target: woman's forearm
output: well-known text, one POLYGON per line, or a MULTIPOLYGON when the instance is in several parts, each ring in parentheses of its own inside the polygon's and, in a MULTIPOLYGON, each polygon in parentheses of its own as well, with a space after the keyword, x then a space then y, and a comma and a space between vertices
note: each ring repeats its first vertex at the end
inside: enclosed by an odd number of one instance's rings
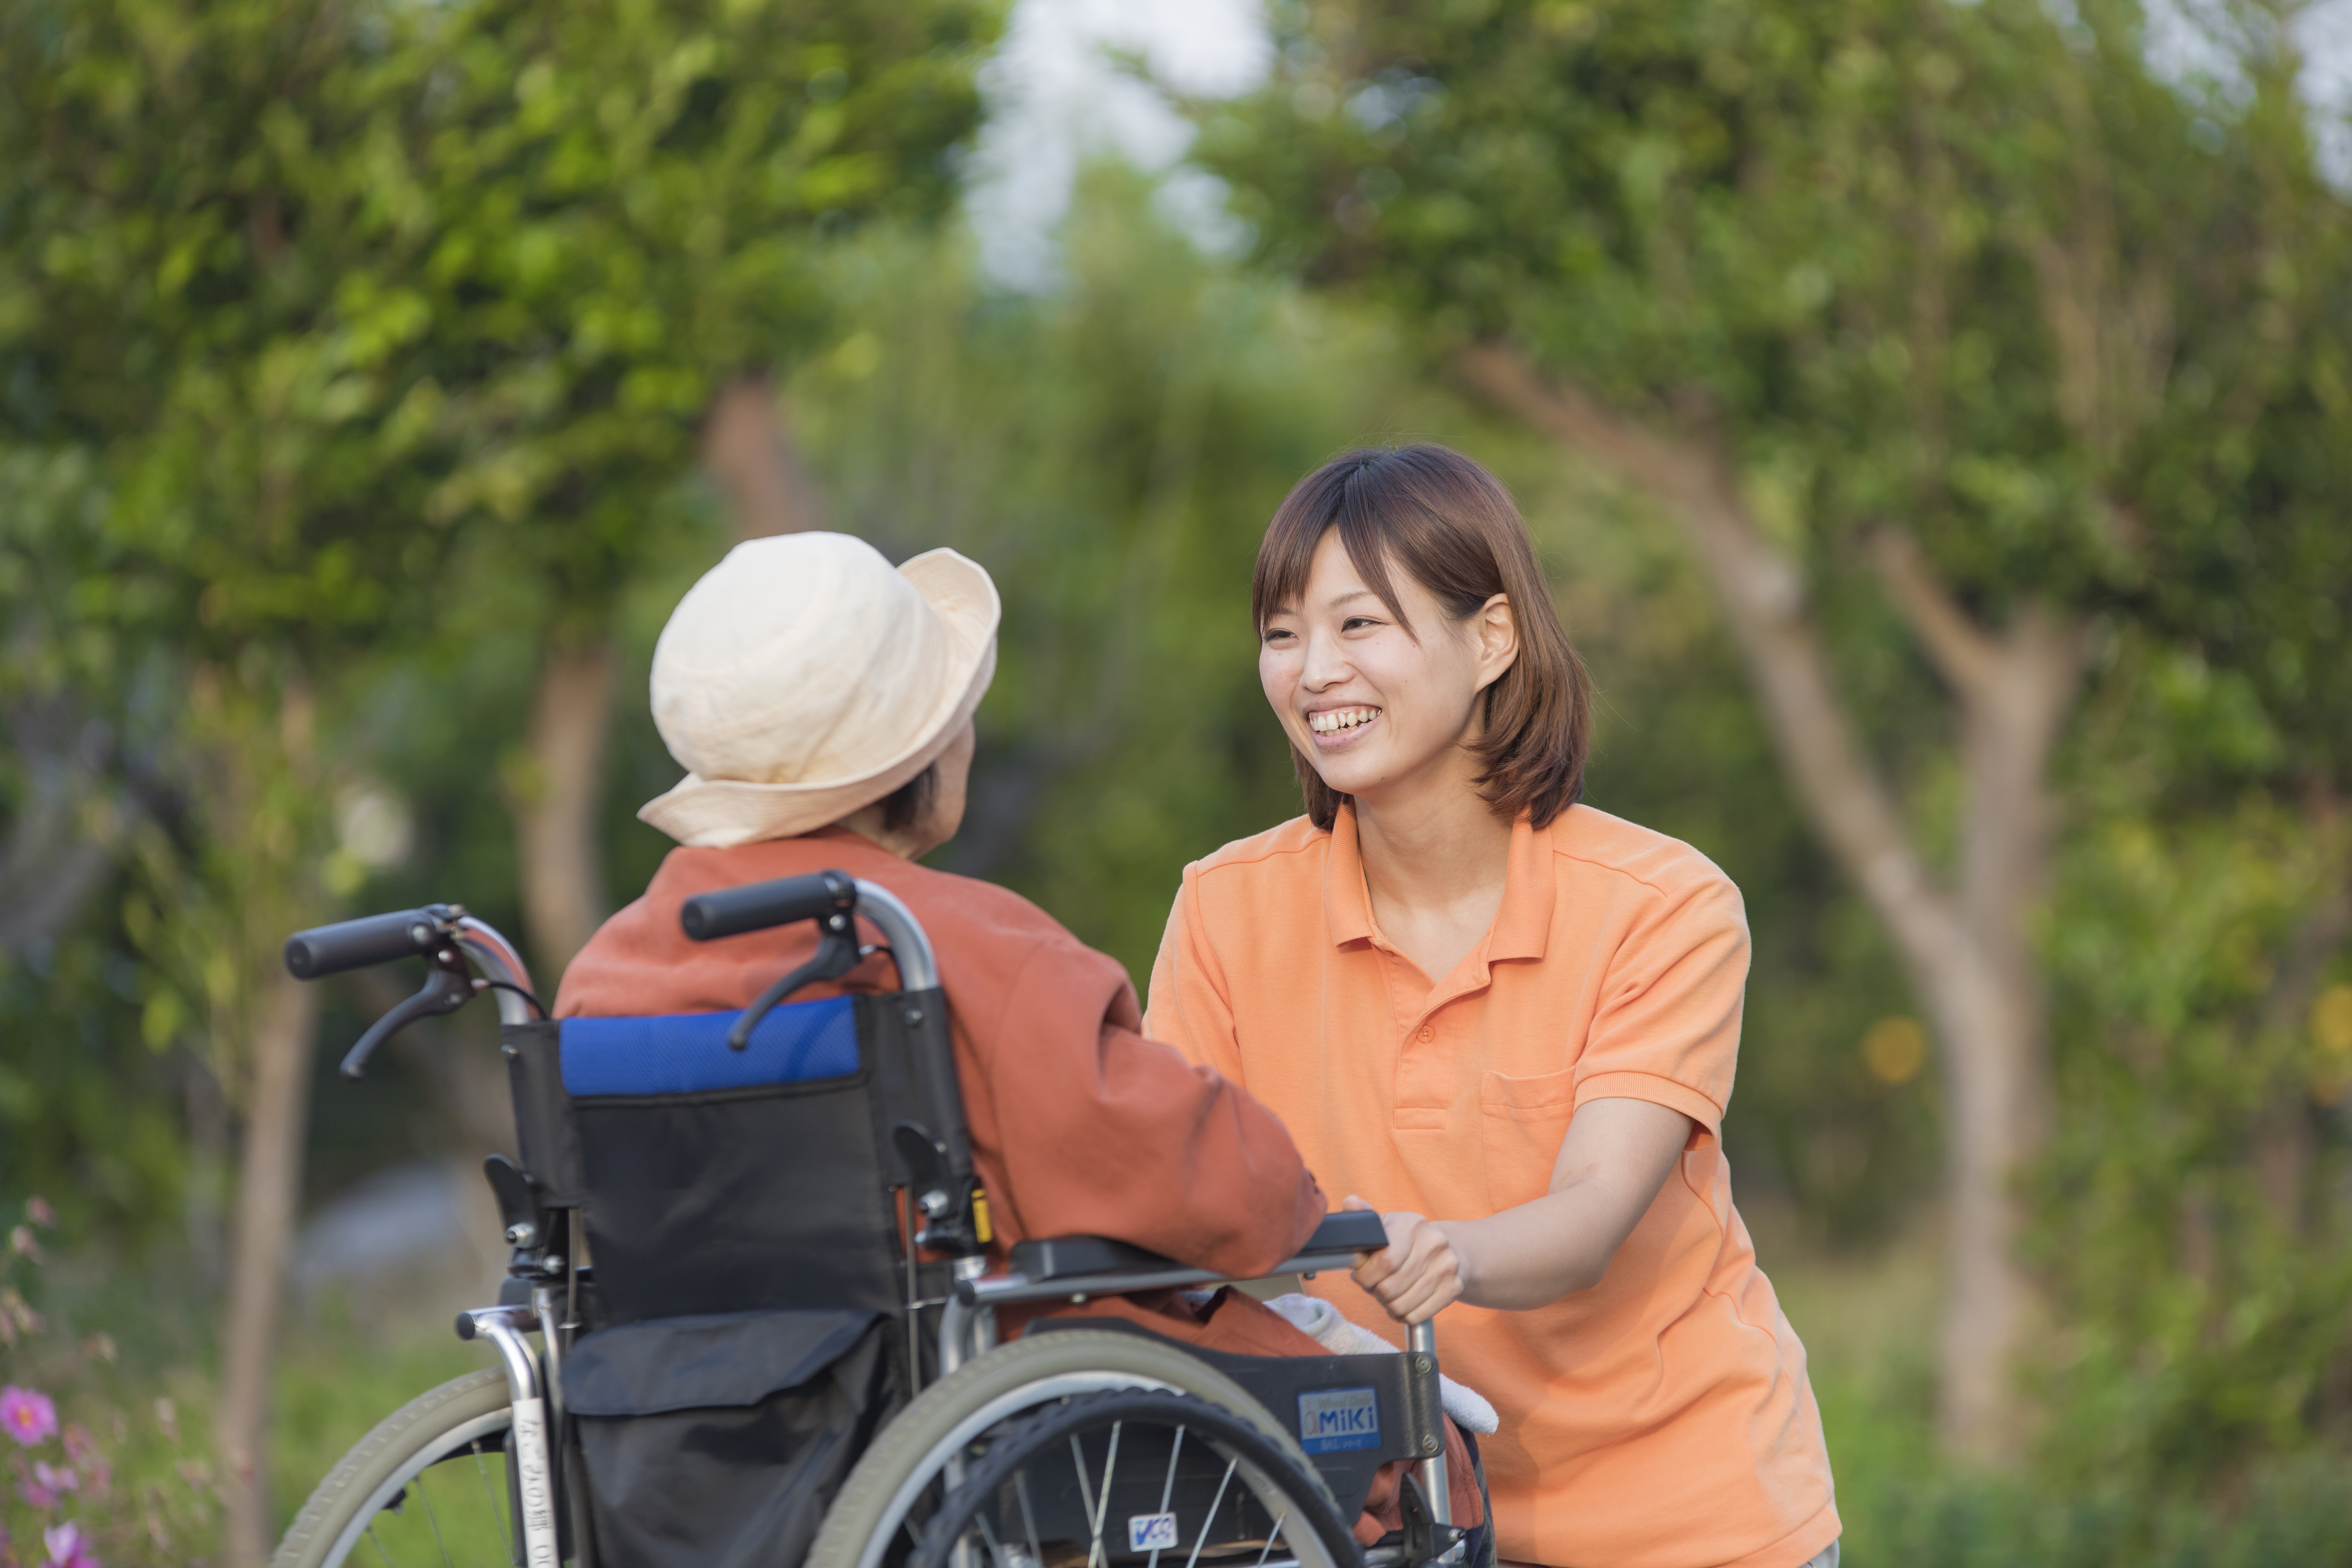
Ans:
POLYGON ((1605 1100, 1590 1102, 1577 1112, 1556 1163, 1549 1193, 1484 1219, 1440 1222, 1459 1257, 1463 1300, 1477 1306, 1519 1310, 1549 1304, 1597 1284, 1672 1171, 1692 1130, 1687 1116, 1645 1100, 1605 1100))
POLYGON ((1503 1310, 1524 1310, 1547 1305, 1599 1283, 1622 1240, 1590 1193, 1574 1188, 1555 1192, 1484 1219, 1438 1222, 1459 1257, 1463 1300, 1473 1305, 1503 1310))
MULTIPOLYGON (((1646 1100, 1596 1100, 1577 1110, 1556 1162, 1549 1193, 1484 1219, 1433 1221, 1409 1212, 1386 1215, 1391 1245, 1379 1253, 1360 1254, 1354 1277, 1398 1318, 1417 1322, 1454 1299, 1498 1310, 1527 1310, 1549 1304, 1597 1284, 1674 1168, 1694 1128, 1690 1117, 1646 1100)), ((1351 1195, 1349 1207, 1369 1206, 1351 1195)))

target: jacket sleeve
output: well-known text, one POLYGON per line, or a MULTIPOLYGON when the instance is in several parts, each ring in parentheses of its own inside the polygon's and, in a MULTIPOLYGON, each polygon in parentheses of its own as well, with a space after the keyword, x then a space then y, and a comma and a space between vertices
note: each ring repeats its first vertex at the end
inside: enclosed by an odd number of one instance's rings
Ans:
POLYGON ((1239 1279, 1263 1274, 1294 1253, 1326 1212, 1324 1196, 1278 1119, 1235 1083, 1137 1032, 1133 994, 1114 961, 1074 944, 1047 943, 1032 950, 1011 987, 984 1070, 1003 1142, 1002 1158, 1020 1229, 1025 1236, 1097 1235, 1120 1240, 1239 1279))

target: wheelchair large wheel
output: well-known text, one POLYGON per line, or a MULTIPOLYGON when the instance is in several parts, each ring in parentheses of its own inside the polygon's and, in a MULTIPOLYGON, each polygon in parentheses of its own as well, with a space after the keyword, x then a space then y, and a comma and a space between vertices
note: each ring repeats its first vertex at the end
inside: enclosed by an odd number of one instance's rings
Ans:
POLYGON ((510 1537, 505 1443, 511 1421, 509 1384, 502 1370, 486 1368, 430 1390, 384 1419, 342 1458, 312 1492, 271 1560, 271 1568, 338 1568, 354 1557, 395 1568, 410 1564, 509 1561, 510 1537))
POLYGON ((1249 1563, 1259 1568, 1340 1568, 1360 1557, 1354 1541, 1315 1477, 1246 1419, 1196 1397, 1156 1389, 1076 1395, 1006 1426, 928 1523, 908 1568, 1077 1568, 1077 1564, 1181 1564, 1249 1563))
MULTIPOLYGON (((1248 1450, 1231 1484, 1283 1525, 1239 1561, 1296 1562, 1307 1568, 1349 1568, 1359 1554, 1326 1487, 1282 1425, 1240 1385, 1173 1343, 1139 1333, 1058 1329, 1031 1335, 978 1358, 928 1390, 886 1427, 846 1479, 813 1545, 806 1568, 906 1568, 935 1521, 961 1539, 955 1494, 981 1480, 992 1456, 1020 1451, 1005 1445, 1038 1441, 1038 1417, 1078 1421, 1056 1441, 1077 1440, 1094 1478, 1102 1473, 1096 1448, 1108 1455, 1108 1430, 1059 1414, 1090 1396, 1143 1392, 1189 1397, 1181 1405, 1163 1403, 1137 1420, 1171 1436, 1179 1408, 1216 1412, 1194 1423, 1236 1454, 1248 1450)), ((1122 1532, 1112 1556, 1146 1564, 1153 1552, 1129 1552, 1122 1532)), ((1083 1551, 1073 1563, 1047 1561, 1040 1568, 1103 1568, 1083 1551)), ((1019 1568, 1010 1557, 991 1564, 958 1563, 958 1568, 1019 1568)), ((1230 1527, 1242 1516, 1230 1511, 1219 1516, 1230 1527)), ((1223 1568, 1225 1553, 1202 1553, 1223 1568)), ((1183 1553, 1164 1568, 1182 1568, 1183 1553)), ((1009 1457, 998 1468, 1021 1468, 1009 1457)))

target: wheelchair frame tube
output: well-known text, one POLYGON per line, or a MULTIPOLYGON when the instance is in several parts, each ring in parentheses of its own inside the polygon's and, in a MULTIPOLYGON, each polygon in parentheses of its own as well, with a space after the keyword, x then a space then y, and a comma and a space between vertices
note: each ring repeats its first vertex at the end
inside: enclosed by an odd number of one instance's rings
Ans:
MULTIPOLYGON (((1452 1526, 1447 1460, 1442 1444, 1437 1453, 1419 1463, 1420 1479, 1433 1522, 1442 1528, 1452 1526)), ((1433 1317, 1409 1327, 1409 1352, 1421 1363, 1416 1369, 1435 1377, 1437 1362, 1433 1317)))
POLYGON ((509 1384, 517 1494, 523 1542, 525 1568, 560 1568, 547 1407, 539 1360, 524 1335, 532 1325, 530 1312, 519 1307, 469 1310, 459 1318, 460 1338, 487 1337, 499 1352, 509 1384))
POLYGON ((932 990, 940 984, 935 956, 926 933, 902 901, 889 890, 871 881, 856 879, 857 911, 879 929, 888 943, 901 978, 901 991, 911 992, 932 990))
POLYGON ((470 915, 462 915, 455 921, 450 939, 490 981, 504 983, 494 989, 500 1025, 529 1023, 544 1016, 527 997, 506 986, 536 995, 529 972, 515 945, 487 922, 470 915))

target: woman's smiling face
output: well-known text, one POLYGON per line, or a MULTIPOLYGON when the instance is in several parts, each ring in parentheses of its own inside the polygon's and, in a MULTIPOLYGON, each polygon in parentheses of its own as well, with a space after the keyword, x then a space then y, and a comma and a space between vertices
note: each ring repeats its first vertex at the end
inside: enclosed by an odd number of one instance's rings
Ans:
POLYGON ((1478 732, 1481 692, 1508 668, 1517 651, 1508 605, 1499 595, 1465 621, 1455 622, 1434 596, 1393 563, 1389 574, 1410 630, 1358 574, 1336 527, 1320 536, 1300 599, 1275 607, 1261 632, 1261 685, 1293 743, 1334 791, 1365 799, 1444 765, 1478 732))

